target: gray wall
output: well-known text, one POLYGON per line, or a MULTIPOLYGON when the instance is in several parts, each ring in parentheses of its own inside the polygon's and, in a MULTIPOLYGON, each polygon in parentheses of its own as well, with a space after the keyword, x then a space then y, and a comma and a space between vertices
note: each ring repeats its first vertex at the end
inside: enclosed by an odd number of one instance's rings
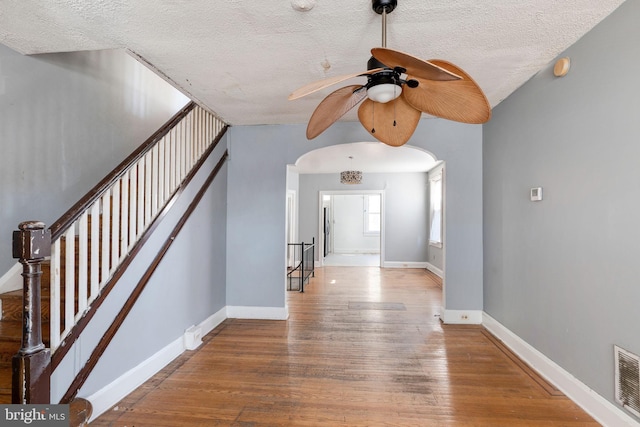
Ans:
MULTIPOLYGON (((293 164, 302 154, 320 147, 351 142, 370 141, 371 137, 358 122, 338 122, 313 141, 305 140, 305 125, 238 126, 230 128, 229 187, 228 191, 227 304, 234 306, 285 307, 285 272, 284 268, 285 226, 286 164, 293 164)), ((457 310, 483 310, 482 275, 482 127, 478 125, 467 125, 444 120, 427 119, 422 121, 408 144, 428 150, 438 158, 447 161, 446 240, 446 308, 457 310)))
POLYGON ((640 205, 640 50, 639 1, 628 1, 564 53, 571 58, 571 71, 563 78, 554 78, 551 64, 494 109, 492 120, 484 127, 484 257, 485 311, 508 328, 605 398, 614 400, 613 344, 640 355, 638 308, 640 300, 640 228, 638 224, 640 205), (529 188, 543 186, 544 201, 529 202, 529 188))
POLYGON ((23 56, 0 44, 0 207, 0 247, 5 249, 0 251, 0 277, 17 261, 11 259, 11 235, 21 221, 36 219, 50 225, 138 146, 188 102, 187 98, 123 51, 96 51, 23 56))
MULTIPOLYGON (((423 262, 427 261, 428 229, 428 202, 426 192, 426 173, 402 173, 394 174, 372 173, 364 173, 362 184, 357 186, 357 190, 384 190, 384 212, 385 234, 384 261, 407 262, 423 262)), ((354 190, 354 186, 348 186, 340 183, 339 174, 300 174, 300 233, 304 241, 310 241, 313 236, 318 242, 319 191, 349 191, 354 190)))
MULTIPOLYGON (((359 253, 380 253, 380 234, 365 234, 365 196, 353 194, 332 195, 333 207, 332 229, 333 231, 333 252, 346 254, 359 253)), ((319 235, 315 239, 320 242, 319 235)))

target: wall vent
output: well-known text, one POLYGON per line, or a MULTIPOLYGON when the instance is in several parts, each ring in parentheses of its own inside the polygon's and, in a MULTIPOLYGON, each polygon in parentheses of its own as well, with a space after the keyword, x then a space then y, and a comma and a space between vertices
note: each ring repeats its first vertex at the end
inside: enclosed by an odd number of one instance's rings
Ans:
POLYGON ((626 409, 640 418, 640 357, 617 346, 614 346, 615 358, 615 382, 616 386, 615 395, 615 400, 619 403, 626 409))

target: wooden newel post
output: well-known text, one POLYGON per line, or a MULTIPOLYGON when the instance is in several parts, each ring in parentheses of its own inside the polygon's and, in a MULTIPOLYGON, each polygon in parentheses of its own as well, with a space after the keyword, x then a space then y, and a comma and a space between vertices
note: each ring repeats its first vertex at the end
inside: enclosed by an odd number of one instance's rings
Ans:
POLYGON ((13 257, 18 259, 23 266, 23 327, 21 348, 12 360, 12 403, 24 404, 35 403, 50 403, 50 391, 51 359, 50 350, 45 347, 42 340, 41 309, 41 264, 45 257, 50 256, 51 248, 51 242, 50 231, 45 229, 44 223, 36 221, 28 221, 20 224, 17 231, 13 231, 13 257))

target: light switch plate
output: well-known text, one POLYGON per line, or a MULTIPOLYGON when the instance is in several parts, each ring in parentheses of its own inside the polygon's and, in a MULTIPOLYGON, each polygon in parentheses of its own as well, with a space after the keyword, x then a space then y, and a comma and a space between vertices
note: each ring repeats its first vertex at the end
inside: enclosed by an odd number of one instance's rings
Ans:
POLYGON ((531 188, 530 191, 530 200, 533 201, 541 201, 542 199, 542 187, 538 187, 534 188, 531 188))

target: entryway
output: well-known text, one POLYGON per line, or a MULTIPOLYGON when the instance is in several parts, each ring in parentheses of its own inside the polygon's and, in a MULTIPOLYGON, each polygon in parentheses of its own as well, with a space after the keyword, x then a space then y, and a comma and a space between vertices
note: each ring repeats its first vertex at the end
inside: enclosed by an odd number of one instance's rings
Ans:
POLYGON ((368 266, 381 267, 383 258, 382 249, 382 238, 384 234, 383 211, 383 197, 384 193, 381 189, 371 191, 320 191, 319 234, 320 238, 319 247, 322 248, 321 265, 340 266, 368 266))

